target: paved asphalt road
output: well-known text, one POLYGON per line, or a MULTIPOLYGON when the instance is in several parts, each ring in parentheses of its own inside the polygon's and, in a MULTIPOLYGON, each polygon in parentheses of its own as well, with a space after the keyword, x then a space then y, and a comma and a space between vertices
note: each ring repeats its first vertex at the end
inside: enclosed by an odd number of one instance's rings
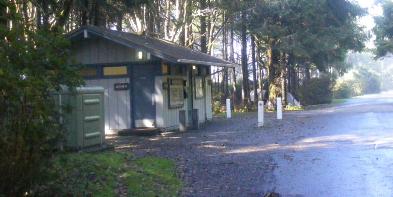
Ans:
POLYGON ((319 126, 320 128, 310 135, 302 137, 292 144, 300 150, 291 152, 285 159, 278 154, 274 154, 274 160, 279 167, 274 172, 274 181, 269 185, 282 195, 321 196, 393 196, 393 94, 385 93, 386 94, 364 96, 352 99, 340 106, 326 109, 294 114, 299 117, 308 117, 313 121, 304 129, 311 129, 319 126))
POLYGON ((230 120, 218 119, 204 129, 182 133, 169 133, 163 136, 149 137, 123 137, 111 139, 119 151, 131 151, 139 156, 152 155, 167 157, 176 161, 181 176, 185 183, 182 196, 263 196, 269 192, 276 192, 283 196, 325 196, 329 197, 374 196, 393 196, 393 93, 387 93, 354 98, 343 104, 322 109, 299 112, 285 113, 282 121, 274 120, 274 114, 266 114, 266 125, 263 129, 256 128, 256 114, 252 113, 238 116, 230 120))

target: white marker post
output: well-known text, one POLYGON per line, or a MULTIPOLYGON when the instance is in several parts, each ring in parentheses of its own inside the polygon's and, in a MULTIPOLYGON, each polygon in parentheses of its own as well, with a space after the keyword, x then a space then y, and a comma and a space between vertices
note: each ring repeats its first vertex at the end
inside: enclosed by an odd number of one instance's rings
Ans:
POLYGON ((231 104, 230 99, 226 99, 226 113, 227 119, 230 119, 231 117, 231 104))
POLYGON ((263 101, 258 101, 258 127, 263 127, 264 125, 264 105, 263 101))
POLYGON ((281 97, 277 97, 277 104, 276 102, 277 108, 277 119, 280 120, 282 119, 282 102, 281 97))

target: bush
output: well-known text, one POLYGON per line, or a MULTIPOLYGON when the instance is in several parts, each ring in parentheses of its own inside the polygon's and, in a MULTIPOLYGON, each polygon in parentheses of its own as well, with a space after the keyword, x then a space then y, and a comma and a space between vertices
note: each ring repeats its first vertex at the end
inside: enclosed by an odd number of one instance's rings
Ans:
POLYGON ((300 101, 303 105, 308 105, 325 104, 330 103, 332 100, 331 82, 330 78, 326 76, 322 76, 321 78, 315 78, 311 79, 303 84, 299 89, 299 93, 300 101))
POLYGON ((354 96, 358 96, 362 95, 367 94, 379 93, 381 89, 381 83, 379 78, 377 75, 366 69, 359 69, 361 70, 356 70, 353 72, 353 76, 350 77, 346 79, 342 79, 338 81, 335 85, 333 89, 333 94, 335 99, 349 98, 354 96))
POLYGON ((333 89, 333 92, 334 98, 339 99, 343 99, 352 97, 354 94, 353 83, 354 85, 353 81, 349 80, 344 80, 346 81, 341 81, 336 83, 333 89))
POLYGON ((15 10, 10 9, 9 17, 13 17, 13 26, 11 30, 5 28, 0 25, 0 60, 1 64, 0 71, 0 165, 0 195, 11 196, 23 196, 43 180, 43 176, 51 158, 58 145, 61 135, 61 126, 58 121, 58 115, 54 107, 54 103, 51 99, 50 92, 60 89, 61 84, 72 87, 80 84, 79 78, 71 68, 66 65, 68 42, 60 35, 42 31, 36 32, 30 31, 28 25, 18 23, 19 18, 11 13, 15 10))
POLYGON ((381 83, 378 76, 372 72, 366 69, 362 69, 355 73, 355 79, 361 86, 361 90, 360 95, 366 94, 370 94, 379 93, 381 89, 381 83))

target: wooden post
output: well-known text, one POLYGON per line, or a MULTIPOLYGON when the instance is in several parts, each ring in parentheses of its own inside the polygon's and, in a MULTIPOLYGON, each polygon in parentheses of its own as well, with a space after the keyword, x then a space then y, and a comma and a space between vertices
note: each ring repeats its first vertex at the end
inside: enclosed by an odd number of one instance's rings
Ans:
POLYGON ((230 99, 226 99, 226 113, 227 119, 230 119, 231 117, 231 106, 230 99))
POLYGON ((276 102, 277 108, 277 119, 280 120, 282 119, 282 102, 281 97, 277 97, 277 104, 276 102))
POLYGON ((263 101, 258 101, 258 127, 263 127, 264 125, 264 106, 263 101))

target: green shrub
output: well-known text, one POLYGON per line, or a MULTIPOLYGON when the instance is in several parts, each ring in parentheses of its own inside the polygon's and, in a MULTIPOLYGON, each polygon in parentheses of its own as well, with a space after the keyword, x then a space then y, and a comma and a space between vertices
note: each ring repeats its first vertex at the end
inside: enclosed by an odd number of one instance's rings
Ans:
POLYGON ((213 104, 213 112, 214 114, 218 114, 223 113, 223 106, 220 101, 214 101, 213 104))
POLYGON ((325 104, 330 103, 332 100, 331 82, 330 78, 326 76, 323 76, 319 78, 314 78, 307 81, 299 88, 299 92, 300 102, 304 105, 308 105, 325 104))
POLYGON ((360 95, 366 94, 370 94, 379 93, 381 89, 381 84, 380 80, 378 76, 372 72, 366 69, 362 69, 355 73, 355 79, 361 86, 361 90, 360 95))
POLYGON ((21 196, 29 192, 33 187, 41 182, 49 161, 57 147, 61 136, 61 128, 55 108, 50 96, 50 92, 60 89, 61 84, 73 87, 79 84, 79 78, 71 68, 66 65, 68 42, 60 35, 48 32, 39 31, 35 32, 30 31, 28 25, 19 23, 20 18, 14 14, 14 10, 10 8, 8 17, 14 22, 11 30, 5 28, 0 25, 0 107, 0 195, 9 196, 21 196))
POLYGON ((346 81, 341 81, 336 83, 333 89, 333 92, 334 98, 338 99, 342 99, 349 98, 353 96, 354 96, 354 90, 353 81, 349 80, 344 80, 346 81))
POLYGON ((372 72, 366 69, 362 69, 358 70, 354 70, 353 75, 348 78, 339 80, 335 85, 333 89, 333 92, 334 98, 338 99, 345 98, 349 98, 353 96, 358 96, 362 95, 367 94, 379 93, 381 89, 381 84, 380 80, 378 76, 372 72))

